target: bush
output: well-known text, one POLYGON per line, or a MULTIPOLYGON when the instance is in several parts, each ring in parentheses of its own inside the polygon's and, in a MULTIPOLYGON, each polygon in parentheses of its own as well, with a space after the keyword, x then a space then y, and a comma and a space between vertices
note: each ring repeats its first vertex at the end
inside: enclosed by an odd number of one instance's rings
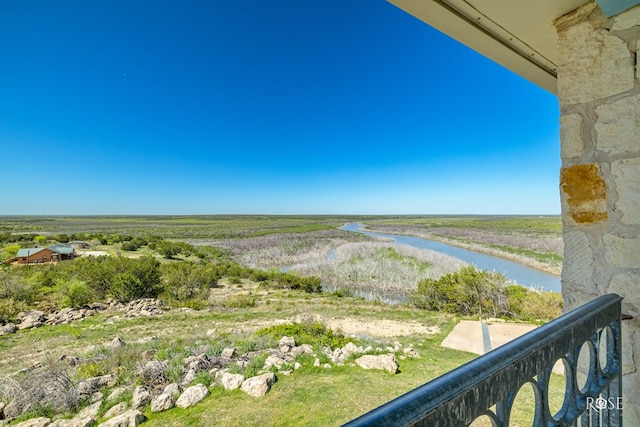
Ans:
POLYGON ((93 296, 98 299, 102 299, 109 294, 121 301, 125 302, 135 299, 149 297, 157 297, 162 290, 160 264, 155 258, 147 256, 136 259, 132 259, 121 257, 108 257, 104 256, 95 258, 81 258, 70 263, 66 274, 70 277, 75 278, 86 283, 93 296))
POLYGON ((6 323, 15 321, 18 313, 26 311, 29 307, 23 302, 14 300, 13 298, 8 298, 6 299, 0 299, 0 323, 6 323))
POLYGON ((302 290, 308 293, 318 293, 322 291, 322 283, 320 278, 316 276, 300 276, 286 272, 270 272, 267 280, 263 281, 262 286, 269 288, 281 289, 302 290))
POLYGON ((254 307, 256 304, 256 300, 252 295, 244 294, 237 294, 229 296, 223 303, 223 306, 229 308, 243 308, 254 307))
POLYGON ((138 250, 140 246, 133 241, 128 241, 123 243, 122 242, 121 248, 122 250, 129 251, 136 251, 138 250))
POLYGON ((202 300, 207 301, 208 299, 210 288, 217 284, 219 278, 216 267, 212 265, 199 264, 188 262, 179 262, 170 264, 163 265, 161 270, 164 282, 164 295, 170 299, 177 301, 202 300))
POLYGON ((483 270, 481 271, 472 266, 467 266, 454 273, 444 275, 438 279, 423 279, 418 284, 417 290, 411 293, 412 304, 420 308, 436 311, 445 311, 465 315, 490 315, 494 317, 507 314, 508 310, 508 298, 506 292, 506 286, 509 282, 502 274, 483 270))
POLYGON ((447 274, 437 279, 424 279, 419 282, 417 288, 411 295, 411 301, 418 308, 435 311, 444 311, 464 315, 473 315, 515 318, 523 320, 550 320, 559 316, 561 311, 562 301, 560 294, 552 292, 541 292, 531 291, 524 287, 511 284, 502 274, 486 271, 480 271, 471 266, 462 268, 459 272, 447 274))
POLYGON ((15 414, 9 414, 13 416, 29 413, 35 416, 40 415, 45 411, 47 416, 75 409, 80 402, 80 398, 76 391, 75 383, 72 378, 71 368, 61 362, 46 361, 47 362, 19 376, 0 380, 0 401, 11 402, 15 414))
POLYGON ((62 285, 58 285, 63 296, 62 303, 63 306, 77 308, 91 303, 93 298, 90 290, 86 283, 76 279, 72 279, 71 281, 62 285))
POLYGON ((530 291, 523 305, 523 313, 531 317, 532 320, 550 320, 559 317, 562 312, 563 302, 561 294, 553 292, 541 291, 530 291))
POLYGON ((316 347, 321 347, 328 346, 333 349, 343 347, 348 343, 353 341, 353 339, 344 337, 343 335, 335 332, 320 322, 316 321, 303 322, 277 325, 259 330, 256 334, 258 336, 268 336, 277 341, 284 336, 294 337, 296 345, 309 344, 316 347))
POLYGON ((29 304, 34 302, 37 292, 33 285, 34 283, 21 275, 22 271, 14 270, 0 271, 0 299, 9 299, 9 298, 29 304))
POLYGON ((120 273, 114 276, 110 289, 111 295, 120 302, 128 302, 137 299, 146 297, 147 293, 145 288, 140 280, 135 276, 128 272, 120 273))

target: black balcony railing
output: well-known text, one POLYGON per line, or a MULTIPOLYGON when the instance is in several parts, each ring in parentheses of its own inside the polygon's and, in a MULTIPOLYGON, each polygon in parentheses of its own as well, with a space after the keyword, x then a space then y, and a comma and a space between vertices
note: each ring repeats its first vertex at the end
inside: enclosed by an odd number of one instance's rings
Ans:
POLYGON ((532 385, 535 397, 533 426, 618 426, 622 424, 621 377, 621 296, 610 294, 598 298, 563 316, 405 394, 346 424, 350 427, 363 426, 415 426, 454 427, 467 426, 479 417, 488 418, 495 427, 509 427, 512 406, 519 389, 528 382, 532 385), (549 402, 549 382, 553 367, 560 360, 564 366, 565 385, 563 406, 551 412, 549 402))

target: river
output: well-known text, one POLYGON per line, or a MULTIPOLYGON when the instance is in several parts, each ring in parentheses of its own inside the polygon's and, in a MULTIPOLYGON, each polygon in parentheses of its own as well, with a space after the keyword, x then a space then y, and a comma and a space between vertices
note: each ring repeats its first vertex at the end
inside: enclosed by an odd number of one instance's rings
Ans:
POLYGON ((389 234, 366 231, 362 230, 361 224, 355 223, 350 223, 342 227, 343 230, 357 232, 373 236, 388 238, 400 244, 406 244, 421 249, 426 249, 450 255, 473 265, 480 269, 500 272, 510 279, 525 287, 541 288, 548 291, 560 292, 561 288, 560 277, 513 261, 449 245, 436 241, 410 236, 389 234))

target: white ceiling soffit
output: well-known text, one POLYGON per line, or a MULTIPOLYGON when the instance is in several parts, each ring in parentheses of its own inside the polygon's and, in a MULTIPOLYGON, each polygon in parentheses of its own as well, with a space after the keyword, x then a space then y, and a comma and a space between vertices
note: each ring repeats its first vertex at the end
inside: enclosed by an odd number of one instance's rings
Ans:
POLYGON ((583 0, 399 0, 387 0, 391 3, 476 51, 551 92, 556 94, 557 49, 557 33, 552 21, 574 10, 586 2, 583 0))

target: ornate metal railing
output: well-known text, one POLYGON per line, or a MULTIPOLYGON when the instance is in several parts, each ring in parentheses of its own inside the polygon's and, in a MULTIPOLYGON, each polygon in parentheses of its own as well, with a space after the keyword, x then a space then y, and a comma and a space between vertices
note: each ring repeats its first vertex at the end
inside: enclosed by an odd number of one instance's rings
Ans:
POLYGON ((350 422, 345 426, 418 426, 453 427, 468 426, 479 417, 488 418, 495 427, 509 427, 512 406, 519 390, 527 383, 532 385, 535 402, 533 410, 533 426, 618 426, 622 424, 621 369, 621 296, 609 294, 592 301, 569 313, 393 400, 350 422), (549 402, 549 382, 554 366, 559 360, 564 366, 564 400, 561 407, 552 411, 549 402))

